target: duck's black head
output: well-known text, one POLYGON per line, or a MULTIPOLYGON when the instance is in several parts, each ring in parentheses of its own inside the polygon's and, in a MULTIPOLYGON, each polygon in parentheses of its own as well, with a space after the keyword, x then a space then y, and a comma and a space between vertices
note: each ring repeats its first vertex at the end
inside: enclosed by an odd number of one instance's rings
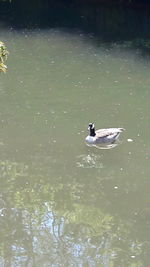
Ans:
POLYGON ((96 135, 95 132, 95 128, 94 123, 89 123, 88 131, 89 129, 90 131, 90 136, 95 136, 96 135))

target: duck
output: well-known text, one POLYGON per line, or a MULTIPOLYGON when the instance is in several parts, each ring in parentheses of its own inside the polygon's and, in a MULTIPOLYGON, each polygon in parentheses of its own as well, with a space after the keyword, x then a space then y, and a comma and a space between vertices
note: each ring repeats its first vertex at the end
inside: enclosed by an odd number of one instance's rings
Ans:
POLYGON ((89 123, 88 129, 89 131, 89 135, 85 138, 86 142, 90 144, 105 143, 114 143, 118 138, 121 132, 122 132, 126 129, 122 128, 112 128, 100 129, 95 131, 95 127, 94 123, 89 123))

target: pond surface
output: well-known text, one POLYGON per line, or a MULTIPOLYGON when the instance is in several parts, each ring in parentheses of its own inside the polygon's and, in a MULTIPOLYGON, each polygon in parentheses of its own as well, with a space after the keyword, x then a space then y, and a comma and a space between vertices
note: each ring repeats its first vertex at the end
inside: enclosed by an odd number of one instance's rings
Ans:
POLYGON ((1 39, 6 42, 10 54, 7 62, 8 70, 7 75, 1 74, 0 81, 0 119, 1 123, 0 140, 0 219, 1 227, 0 266, 93 266, 149 266, 150 242, 150 145, 149 137, 150 99, 150 61, 148 57, 143 55, 137 50, 131 50, 115 44, 111 47, 96 43, 93 36, 79 33, 69 33, 60 30, 18 31, 1 31, 1 39), (115 127, 123 127, 127 130, 121 134, 119 141, 115 147, 88 147, 84 140, 88 133, 87 128, 89 122, 94 122, 96 128, 115 127))

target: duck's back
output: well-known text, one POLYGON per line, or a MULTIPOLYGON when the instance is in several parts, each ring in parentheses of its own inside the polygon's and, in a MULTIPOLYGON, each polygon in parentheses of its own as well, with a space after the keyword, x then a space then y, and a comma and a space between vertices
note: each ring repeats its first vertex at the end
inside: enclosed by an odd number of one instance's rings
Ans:
POLYGON ((100 129, 96 131, 96 136, 99 138, 107 137, 108 136, 117 135, 123 131, 125 129, 121 128, 107 128, 105 129, 100 129))

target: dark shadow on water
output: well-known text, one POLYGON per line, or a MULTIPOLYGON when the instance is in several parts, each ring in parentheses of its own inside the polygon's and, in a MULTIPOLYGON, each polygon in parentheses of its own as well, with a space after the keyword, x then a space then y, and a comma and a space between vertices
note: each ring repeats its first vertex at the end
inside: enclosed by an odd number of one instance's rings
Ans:
POLYGON ((17 1, 0 1, 0 26, 6 25, 13 29, 25 28, 32 29, 43 28, 48 29, 53 28, 66 29, 66 31, 73 32, 78 31, 87 34, 92 34, 93 38, 97 45, 103 42, 110 44, 117 42, 123 43, 127 47, 138 47, 145 51, 146 54, 149 53, 150 43, 150 10, 149 6, 136 7, 123 5, 110 4, 88 5, 85 1, 82 5, 80 1, 77 5, 76 1, 37 1, 33 1, 29 2, 16 0, 17 1))

